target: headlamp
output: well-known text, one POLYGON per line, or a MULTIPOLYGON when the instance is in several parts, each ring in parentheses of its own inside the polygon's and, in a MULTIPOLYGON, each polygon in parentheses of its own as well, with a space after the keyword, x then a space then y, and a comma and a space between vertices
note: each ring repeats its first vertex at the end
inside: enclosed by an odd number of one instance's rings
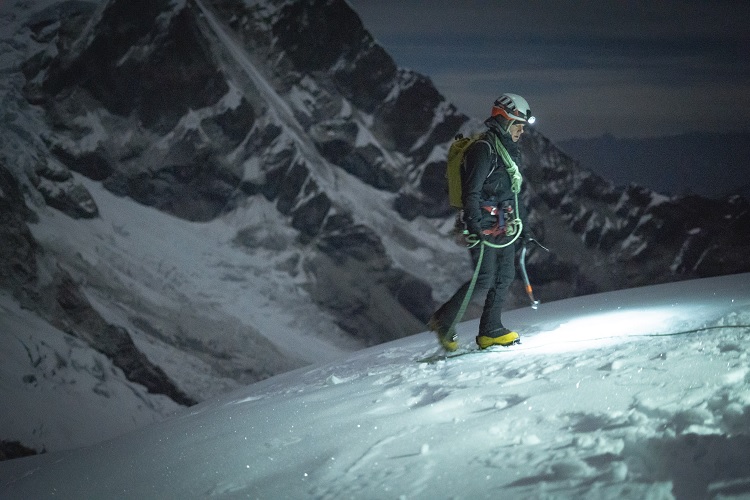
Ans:
POLYGON ((525 124, 532 125, 536 120, 535 116, 531 116, 531 111, 527 109, 525 114, 518 109, 509 109, 508 107, 497 104, 492 109, 491 116, 494 117, 499 115, 510 121, 518 121, 525 124))

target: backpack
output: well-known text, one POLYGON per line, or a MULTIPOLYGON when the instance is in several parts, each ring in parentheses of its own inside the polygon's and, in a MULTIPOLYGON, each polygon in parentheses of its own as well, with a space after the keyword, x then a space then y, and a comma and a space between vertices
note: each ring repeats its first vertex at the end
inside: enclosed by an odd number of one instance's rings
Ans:
POLYGON ((464 155, 469 146, 484 136, 483 132, 469 137, 465 137, 459 133, 455 137, 448 150, 446 176, 448 188, 448 196, 450 206, 457 209, 463 209, 462 196, 462 168, 464 155))

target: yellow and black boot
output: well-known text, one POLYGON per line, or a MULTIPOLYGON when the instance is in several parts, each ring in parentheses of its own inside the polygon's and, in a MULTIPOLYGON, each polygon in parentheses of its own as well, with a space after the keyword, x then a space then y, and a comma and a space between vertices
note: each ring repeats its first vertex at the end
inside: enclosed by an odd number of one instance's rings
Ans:
POLYGON ((497 345, 504 346, 509 346, 515 344, 520 343, 520 337, 517 332, 506 329, 503 329, 498 332, 501 335, 494 337, 480 335, 476 337, 476 342, 480 349, 485 349, 489 347, 497 345))
POLYGON ((444 327, 440 321, 433 316, 429 321, 428 324, 429 329, 435 332, 439 342, 444 349, 449 352, 455 352, 458 348, 458 341, 455 329, 451 329, 444 327))

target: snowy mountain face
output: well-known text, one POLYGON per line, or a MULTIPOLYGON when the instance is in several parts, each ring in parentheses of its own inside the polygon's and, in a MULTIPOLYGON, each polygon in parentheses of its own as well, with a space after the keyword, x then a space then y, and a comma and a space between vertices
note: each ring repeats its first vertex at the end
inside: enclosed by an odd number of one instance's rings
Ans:
MULTIPOLYGON (((71 15, 61 26, 80 24, 79 30, 59 28, 55 45, 65 47, 47 64, 27 64, 26 98, 44 107, 53 127, 47 140, 50 150, 66 167, 101 183, 110 191, 191 221, 210 221, 260 195, 277 207, 275 224, 296 229, 298 245, 311 255, 297 264, 311 275, 309 293, 319 305, 337 315, 341 327, 371 344, 418 331, 431 308, 430 285, 400 265, 385 250, 385 238, 402 247, 404 242, 385 233, 393 231, 391 201, 408 182, 408 177, 438 143, 444 143, 466 118, 447 105, 425 78, 396 68, 380 47, 376 45, 344 1, 312 4, 289 2, 252 3, 144 2, 142 6, 112 1, 95 14, 71 15), (381 294, 387 305, 356 298, 343 304, 335 295, 350 295, 348 287, 332 294, 329 268, 341 269, 342 274, 362 273, 369 277, 354 286, 360 295, 381 294), (371 188, 363 200, 357 188, 346 189, 348 183, 371 188), (387 313, 396 319, 394 326, 377 318, 387 313), (357 320, 364 312, 372 317, 367 323, 357 320)), ((258 242, 251 235, 258 229, 249 224, 238 232, 238 242, 252 250, 258 242)), ((285 242, 265 241, 268 246, 286 246, 285 242)))
MULTIPOLYGON (((3 390, 29 402, 60 385, 61 376, 98 389, 76 393, 108 419, 124 410, 102 402, 128 390, 142 402, 127 424, 102 431, 101 438, 162 418, 177 405, 187 405, 303 365, 329 360, 353 350, 421 332, 432 310, 471 274, 466 251, 450 239, 453 218, 445 193, 445 155, 452 136, 479 128, 440 95, 427 77, 399 67, 372 38, 345 1, 110 0, 101 2, 36 0, 2 5, 0 172, 0 302, 7 368, 3 390), (34 317, 45 327, 24 328, 34 317)), ((750 271, 747 201, 740 198, 709 202, 700 198, 669 199, 633 185, 622 190, 583 169, 532 130, 524 137, 525 199, 530 208, 533 231, 553 252, 531 251, 529 267, 538 297, 545 301, 642 284, 750 271)), ((27 414, 5 414, 6 439, 40 451, 78 446, 92 437, 51 438, 58 430, 30 403, 27 414)), ((527 305, 522 287, 517 283, 508 307, 527 305)))
POLYGON ((619 187, 587 170, 579 168, 577 163, 544 138, 537 135, 535 139, 524 141, 529 205, 532 213, 532 226, 553 253, 547 254, 537 252, 528 270, 541 282, 552 280, 555 288, 571 286, 566 291, 573 296, 626 286, 630 287, 685 279, 747 272, 750 265, 750 204, 738 194, 719 201, 697 196, 669 198, 634 184, 619 187), (557 249, 564 249, 565 258, 555 254, 557 249))
MULTIPOLYGON (((100 389, 78 396, 102 400, 123 384, 139 394, 166 395, 182 406, 304 364, 329 360, 355 349, 418 332, 434 306, 433 289, 454 289, 468 269, 464 251, 444 236, 442 219, 403 220, 392 207, 436 144, 444 144, 466 118, 444 101, 426 78, 397 68, 342 1, 303 7, 291 2, 206 5, 198 2, 37 2, 26 2, 3 14, 7 36, 2 61, 9 77, 3 81, 4 118, 2 171, 3 247, 3 330, 20 335, 5 337, 9 389, 18 400, 39 398, 38 391, 60 386, 63 370, 40 361, 50 357, 71 368, 69 351, 49 347, 52 336, 91 349, 84 357, 101 364, 95 353, 104 353, 111 376, 102 381, 82 369, 69 376, 100 389), (23 328, 30 315, 43 318, 48 331, 23 328), (301 45, 288 35, 299 32, 309 39, 301 45), (322 36, 318 25, 329 26, 330 32, 322 36), (38 352, 27 362, 24 352, 38 352)), ((71 422, 35 413, 33 403, 23 411, 3 415, 8 441, 20 441, 36 451, 78 446, 88 439, 75 434, 58 440, 53 435, 71 422)), ((170 407, 150 402, 148 418, 161 418, 170 407)), ((101 417, 112 419, 120 409, 101 404, 101 417)), ((119 430, 142 424, 143 418, 132 417, 119 430)))

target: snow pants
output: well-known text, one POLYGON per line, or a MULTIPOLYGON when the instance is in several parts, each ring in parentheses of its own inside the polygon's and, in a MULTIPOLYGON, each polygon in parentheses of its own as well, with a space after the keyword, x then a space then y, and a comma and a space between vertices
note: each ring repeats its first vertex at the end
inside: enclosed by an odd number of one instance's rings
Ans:
MULTIPOLYGON (((503 305, 510 286, 515 276, 515 244, 502 248, 494 248, 485 245, 484 254, 472 295, 473 298, 486 291, 486 296, 482 315, 480 320, 479 331, 479 336, 497 337, 506 333, 501 318, 503 305)), ((437 321, 446 327, 452 324, 470 287, 470 279, 456 291, 452 297, 435 312, 434 316, 437 321)), ((470 249, 472 261, 475 267, 480 254, 480 249, 478 245, 470 249)))

